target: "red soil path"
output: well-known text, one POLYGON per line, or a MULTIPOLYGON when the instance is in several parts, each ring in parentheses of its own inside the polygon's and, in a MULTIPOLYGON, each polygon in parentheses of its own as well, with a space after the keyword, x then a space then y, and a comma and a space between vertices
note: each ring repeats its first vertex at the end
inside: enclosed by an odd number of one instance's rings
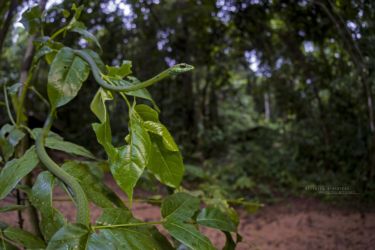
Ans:
MULTIPOLYGON (((255 214, 251 215, 241 210, 239 212, 241 217, 240 230, 243 240, 239 245, 237 249, 243 250, 254 249, 285 249, 289 250, 300 249, 347 249, 356 250, 375 249, 375 212, 359 212, 352 209, 335 207, 315 199, 288 199, 276 204, 267 206, 263 208, 255 214)), ((159 208, 145 203, 138 203, 136 202, 133 207, 133 211, 136 217, 144 220, 151 221, 160 219, 160 215, 159 208)), ((210 238, 217 248, 221 248, 224 244, 225 239, 224 235, 220 232, 202 227, 203 232, 210 238)), ((68 219, 72 220, 75 216, 75 211, 71 202, 66 202, 60 201, 55 203, 56 207, 66 215, 68 219)), ((0 213, 0 221, 8 223, 12 225, 17 225, 17 216, 16 212, 9 212, 5 213, 0 213)), ((92 205, 92 212, 94 219, 100 215, 100 210, 92 205)), ((55 195, 61 197, 63 193, 59 192, 55 195)), ((1 201, 0 208, 7 202, 1 201)), ((26 228, 29 226, 26 220, 26 228)))

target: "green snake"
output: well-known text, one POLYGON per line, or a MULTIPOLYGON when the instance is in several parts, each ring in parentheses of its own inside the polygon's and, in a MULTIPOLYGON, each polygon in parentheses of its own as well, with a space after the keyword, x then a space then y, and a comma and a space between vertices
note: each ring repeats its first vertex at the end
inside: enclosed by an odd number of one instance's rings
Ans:
MULTIPOLYGON (((140 89, 145 88, 165 78, 189 71, 193 69, 193 66, 183 63, 175 65, 163 71, 157 75, 143 82, 138 83, 133 85, 119 86, 115 86, 108 83, 102 78, 102 73, 96 64, 92 57, 85 52, 80 50, 74 50, 74 53, 80 57, 88 63, 91 69, 93 76, 99 85, 105 89, 113 91, 121 92, 125 92, 134 91, 140 89)), ((129 82, 122 80, 126 83, 130 83, 129 82)))
MULTIPOLYGON (((56 110, 52 108, 46 120, 42 131, 36 139, 36 150, 40 160, 51 173, 65 183, 73 194, 77 209, 77 213, 76 222, 88 226, 90 222, 89 207, 87 198, 83 189, 77 180, 66 172, 56 163, 50 158, 45 149, 45 138, 47 137, 52 125, 56 111, 56 110)), ((126 92, 133 91, 147 87, 167 77, 192 70, 193 66, 186 64, 177 64, 153 77, 148 80, 131 85, 121 86, 115 86, 105 81, 102 77, 103 75, 95 62, 90 55, 83 51, 78 50, 74 50, 75 54, 80 57, 88 63, 91 69, 92 74, 99 85, 105 89, 118 92, 126 92)), ((129 83, 126 80, 125 83, 129 83)))
POLYGON ((90 220, 89 216, 89 212, 88 201, 84 192, 82 188, 76 179, 63 170, 59 165, 52 160, 47 153, 45 147, 45 138, 47 137, 53 122, 55 112, 52 108, 46 120, 42 131, 39 135, 36 140, 36 151, 40 160, 47 168, 54 175, 66 184, 70 188, 74 195, 74 197, 77 207, 77 217, 76 221, 81 224, 88 225, 90 220))

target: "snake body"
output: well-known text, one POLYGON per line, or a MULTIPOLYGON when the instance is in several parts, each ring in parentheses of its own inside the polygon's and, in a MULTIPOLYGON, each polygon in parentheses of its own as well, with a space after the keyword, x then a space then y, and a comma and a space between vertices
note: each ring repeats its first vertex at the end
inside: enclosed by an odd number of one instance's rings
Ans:
POLYGON ((47 137, 53 122, 55 111, 51 110, 46 120, 42 131, 39 135, 36 140, 36 151, 40 160, 47 168, 50 172, 66 184, 70 188, 74 195, 74 199, 76 203, 77 209, 77 215, 76 222, 85 225, 89 225, 89 221, 90 219, 89 214, 89 210, 88 201, 84 192, 77 180, 66 172, 56 163, 50 158, 45 149, 45 138, 47 137))
MULTIPOLYGON (((63 170, 59 165, 52 160, 47 153, 45 147, 45 138, 47 137, 53 122, 55 113, 55 109, 52 108, 46 120, 42 131, 36 139, 36 150, 39 158, 49 171, 66 184, 73 194, 77 209, 77 213, 76 222, 88 226, 90 222, 90 218, 88 201, 84 191, 76 179, 63 170)), ((90 55, 83 51, 79 50, 73 50, 75 54, 87 62, 95 79, 99 85, 105 89, 118 92, 126 92, 133 91, 147 87, 167 77, 192 70, 194 67, 187 64, 178 64, 143 82, 139 82, 135 84, 131 84, 125 80, 123 80, 127 85, 118 86, 112 85, 104 80, 102 77, 102 73, 95 62, 90 55)))
MULTIPOLYGON (((165 70, 153 77, 143 82, 140 82, 136 84, 132 85, 115 86, 108 83, 102 78, 102 74, 100 70, 91 56, 84 51, 80 50, 74 50, 75 54, 80 57, 88 63, 91 69, 93 76, 99 85, 105 89, 118 92, 125 92, 134 91, 140 89, 145 88, 165 78, 185 72, 192 70, 193 66, 183 63, 175 65, 165 70)), ((130 83, 128 81, 122 80, 126 83, 130 83)))

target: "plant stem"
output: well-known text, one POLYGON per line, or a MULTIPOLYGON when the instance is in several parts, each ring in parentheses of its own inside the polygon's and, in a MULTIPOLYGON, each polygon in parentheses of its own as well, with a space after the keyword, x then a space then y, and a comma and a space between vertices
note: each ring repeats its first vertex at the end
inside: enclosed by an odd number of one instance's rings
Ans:
MULTIPOLYGON (((20 210, 17 211, 18 219, 18 223, 20 228, 23 229, 23 224, 24 220, 22 215, 22 211, 20 210)), ((17 188, 16 193, 17 205, 23 205, 21 194, 19 190, 17 188)))
MULTIPOLYGON (((25 60, 33 55, 33 48, 28 47, 24 63, 22 63, 26 65, 22 71, 20 79, 22 86, 19 92, 18 98, 13 102, 16 113, 16 126, 25 129, 29 134, 31 129, 27 129, 27 118, 24 114, 24 105, 29 83, 30 83, 36 65, 28 66, 25 62, 32 59, 25 60), (26 74, 27 76, 24 82, 25 76, 26 74)), ((25 204, 30 207, 26 210, 26 214, 30 222, 32 232, 38 236, 42 236, 39 226, 39 219, 37 210, 31 204, 27 199, 24 199, 17 188, 17 204, 25 204)), ((29 137, 24 137, 21 141, 16 150, 16 156, 19 157, 23 155, 29 145, 29 137)), ((31 171, 21 182, 31 187, 32 185, 33 175, 31 171)), ((23 225, 23 220, 22 211, 17 211, 20 226, 23 225)), ((29 42, 29 46, 32 46, 32 42, 33 41, 29 42)))
POLYGON ((103 229, 117 228, 126 227, 140 226, 147 225, 154 225, 161 224, 164 222, 162 221, 156 221, 152 222, 148 222, 132 223, 123 224, 107 225, 98 225, 92 226, 90 227, 94 230, 103 229))
MULTIPOLYGON (((33 63, 33 58, 35 49, 33 43, 36 37, 36 35, 29 36, 27 45, 22 63, 20 74, 21 89, 19 90, 18 95, 13 98, 13 104, 16 111, 16 123, 17 127, 27 127, 27 116, 24 115, 24 104, 29 84, 32 78, 34 71, 36 67, 36 63, 33 63)), ((38 213, 35 207, 30 204, 28 200, 26 200, 26 204, 31 206, 27 211, 27 212, 31 225, 33 233, 37 235, 37 236, 41 236, 41 232, 39 226, 39 220, 38 213)), ((16 156, 19 157, 23 155, 29 145, 29 137, 25 136, 21 141, 16 150, 16 156)), ((30 187, 31 187, 33 183, 33 173, 31 172, 21 181, 30 187)), ((44 11, 47 1, 48 0, 39 0, 39 6, 41 11, 44 11)), ((17 188, 17 203, 19 203, 23 197, 22 197, 17 188)), ((21 210, 19 214, 22 220, 22 215, 21 210)))
POLYGON ((17 247, 19 247, 19 249, 21 249, 19 245, 16 244, 18 243, 16 243, 6 238, 3 234, 2 230, 0 230, 0 237, 2 240, 2 245, 3 249, 7 249, 5 246, 5 241, 13 245, 17 245, 17 247))
POLYGON ((33 91, 37 96, 37 97, 43 101, 43 103, 45 103, 48 108, 50 106, 49 103, 43 96, 40 92, 36 90, 34 86, 30 86, 29 89, 33 91))
POLYGON ((32 78, 34 69, 34 66, 31 66, 33 67, 29 70, 28 75, 26 80, 22 85, 22 87, 20 91, 19 96, 17 103, 17 107, 16 116, 17 114, 16 121, 18 125, 25 122, 22 120, 23 116, 24 108, 24 104, 28 88, 30 82, 32 78))
POLYGON ((2 248, 5 249, 6 249, 5 242, 3 236, 2 230, 0 230, 0 236, 2 240, 2 248))
POLYGON ((16 123, 11 112, 9 103, 8 98, 8 94, 6 89, 6 85, 4 84, 3 88, 4 96, 5 103, 8 115, 8 116, 10 120, 13 125, 16 125, 16 123))
POLYGON ((260 203, 253 202, 242 200, 244 201, 240 200, 228 200, 226 201, 230 204, 239 205, 251 205, 259 207, 264 207, 264 204, 260 203))
POLYGON ((66 28, 64 28, 66 27, 62 28, 57 31, 51 36, 49 40, 53 40, 59 35, 64 32, 65 32, 66 28))
MULTIPOLYGON (((133 199, 134 202, 151 203, 158 204, 162 203, 162 200, 150 199, 135 199, 137 198, 133 199)), ((73 202, 72 199, 68 198, 62 198, 58 197, 53 199, 54 202, 73 202)))
POLYGON ((131 105, 127 97, 126 96, 123 92, 120 92, 121 97, 122 96, 126 103, 129 109, 130 111, 131 109, 131 105))
POLYGON ((159 204, 162 203, 162 200, 156 199, 150 199, 144 198, 146 199, 138 198, 140 199, 134 198, 136 199, 132 199, 136 202, 151 203, 159 204))

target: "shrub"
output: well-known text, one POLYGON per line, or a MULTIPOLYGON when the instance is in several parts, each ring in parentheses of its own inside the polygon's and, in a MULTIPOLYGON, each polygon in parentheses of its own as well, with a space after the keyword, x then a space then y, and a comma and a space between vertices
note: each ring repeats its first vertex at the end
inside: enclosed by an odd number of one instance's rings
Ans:
MULTIPOLYGON (((165 78, 192 70, 192 66, 185 64, 178 64, 145 81, 140 81, 131 75, 131 62, 125 61, 119 66, 105 66, 98 53, 89 49, 77 49, 65 46, 58 38, 69 32, 77 33, 100 50, 100 45, 95 36, 88 31, 83 23, 78 20, 84 8, 73 5, 72 13, 66 10, 61 11, 67 17, 71 16, 70 22, 50 36, 42 36, 35 39, 35 52, 27 80, 21 84, 15 84, 9 87, 4 86, 4 98, 10 122, 3 125, 0 132, 1 148, 3 166, 0 173, 0 199, 4 199, 14 190, 24 194, 29 205, 36 210, 32 222, 35 229, 33 233, 1 223, 1 240, 0 249, 13 249, 20 246, 29 249, 173 249, 182 244, 192 249, 214 249, 210 240, 199 231, 199 225, 222 230, 227 238, 225 249, 234 249, 236 244, 232 237, 237 232, 238 216, 225 199, 214 197, 206 197, 199 193, 190 192, 180 186, 184 171, 184 165, 180 151, 169 131, 159 120, 159 111, 147 88, 165 78), (74 99, 90 74, 100 86, 90 105, 91 112, 95 115, 98 121, 92 124, 98 142, 106 152, 107 160, 100 159, 83 147, 65 140, 59 135, 50 130, 59 109, 74 99), (133 192, 140 177, 146 170, 163 184, 173 189, 171 194, 159 200, 162 219, 158 221, 146 222, 135 218, 132 213, 133 192), (34 90, 30 80, 43 59, 49 66, 47 87, 48 101, 39 93, 41 100, 49 105, 49 112, 42 128, 28 128, 24 102, 27 91, 34 90), (128 108, 128 133, 122 146, 113 146, 111 133, 110 118, 106 104, 117 98, 123 99, 128 108), (53 192, 56 185, 60 185, 74 202, 77 213, 75 221, 68 221, 53 205, 53 192), (128 203, 124 203, 119 196, 104 183, 101 166, 107 164, 113 179, 128 198, 128 203), (46 148, 62 151, 72 156, 60 166, 48 155, 46 148), (103 210, 96 223, 92 225, 89 207, 90 202, 103 210), (169 240, 154 226, 159 223, 170 235, 173 240, 169 240), (8 99, 8 91, 17 117, 12 117, 12 108, 8 99), (30 177, 31 173, 38 174, 34 182, 30 177), (24 151, 28 140, 32 145, 24 151), (139 102, 140 99, 146 100, 150 105, 139 102), (28 180, 19 184, 22 179, 28 180)), ((41 12, 38 7, 34 7, 25 12, 22 21, 30 34, 34 36, 42 34, 43 21, 47 14, 41 12)), ((15 204, 0 208, 2 212, 27 209, 27 205, 15 204)))

